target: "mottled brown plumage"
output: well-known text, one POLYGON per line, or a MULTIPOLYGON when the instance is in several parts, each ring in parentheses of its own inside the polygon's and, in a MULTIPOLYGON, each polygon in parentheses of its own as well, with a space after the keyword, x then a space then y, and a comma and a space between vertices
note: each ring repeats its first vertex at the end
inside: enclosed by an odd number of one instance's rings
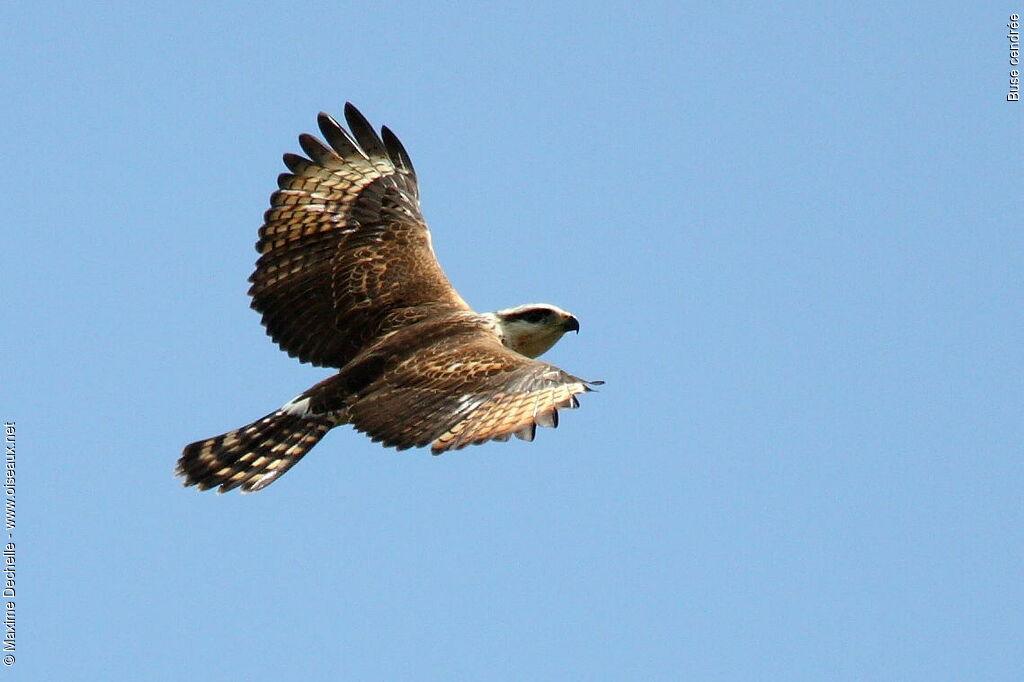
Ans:
POLYGON ((566 331, 580 329, 574 317, 551 305, 537 304, 482 315, 471 310, 447 280, 436 259, 420 209, 416 175, 405 149, 387 127, 379 136, 351 103, 344 110, 351 134, 323 112, 317 120, 327 144, 305 133, 298 140, 308 158, 286 153, 284 160, 291 173, 281 174, 255 248, 260 254, 251 281, 252 307, 260 312, 268 333, 283 350, 304 362, 338 368, 338 373, 309 389, 280 409, 245 427, 185 447, 177 472, 201 489, 257 491, 277 479, 335 426, 349 423, 378 442, 401 449, 431 445, 434 454, 490 440, 506 440, 512 435, 532 441, 536 426, 557 427, 557 409, 577 407, 576 395, 589 391, 592 384, 533 358, 551 346, 566 331))

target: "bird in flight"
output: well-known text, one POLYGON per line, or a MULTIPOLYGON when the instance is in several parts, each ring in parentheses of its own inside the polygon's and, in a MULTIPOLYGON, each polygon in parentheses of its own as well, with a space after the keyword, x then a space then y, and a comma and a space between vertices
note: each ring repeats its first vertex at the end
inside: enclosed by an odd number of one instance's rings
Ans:
POLYGON ((551 304, 528 304, 488 313, 475 313, 451 286, 432 250, 430 233, 421 213, 416 174, 405 148, 386 126, 378 134, 355 106, 345 104, 347 131, 329 114, 320 113, 317 121, 326 143, 309 134, 298 137, 305 156, 284 154, 289 172, 280 175, 255 246, 260 255, 250 281, 251 306, 260 313, 269 336, 291 356, 314 365, 338 368, 338 372, 251 424, 186 446, 175 470, 189 487, 250 492, 265 488, 291 468, 334 427, 348 424, 386 446, 402 449, 430 445, 434 454, 492 440, 507 441, 512 435, 532 441, 537 426, 557 427, 559 408, 578 408, 577 396, 603 382, 583 380, 537 358, 569 331, 580 331, 576 317, 551 304))

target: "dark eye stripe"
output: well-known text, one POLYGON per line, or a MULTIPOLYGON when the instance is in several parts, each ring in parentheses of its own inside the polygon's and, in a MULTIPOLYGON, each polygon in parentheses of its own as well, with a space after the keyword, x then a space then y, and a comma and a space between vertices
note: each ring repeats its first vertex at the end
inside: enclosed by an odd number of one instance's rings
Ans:
POLYGON ((523 314, 522 318, 529 322, 533 322, 533 323, 541 321, 544 317, 547 311, 539 310, 532 310, 523 314))

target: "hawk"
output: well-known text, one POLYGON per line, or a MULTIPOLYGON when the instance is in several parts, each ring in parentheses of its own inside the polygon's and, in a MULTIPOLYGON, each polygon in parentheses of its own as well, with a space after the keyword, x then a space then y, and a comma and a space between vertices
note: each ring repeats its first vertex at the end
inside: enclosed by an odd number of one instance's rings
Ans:
POLYGON ((250 492, 266 488, 292 467, 333 428, 348 424, 386 446, 402 449, 430 445, 434 454, 492 440, 507 441, 512 435, 532 441, 537 426, 557 427, 558 409, 579 407, 577 397, 601 382, 584 380, 536 359, 569 331, 580 331, 576 317, 551 304, 528 304, 488 313, 475 313, 451 286, 432 250, 430 233, 421 213, 416 172, 404 147, 386 126, 378 133, 351 103, 344 106, 348 132, 330 115, 320 112, 317 122, 326 142, 306 133, 298 138, 306 156, 284 154, 288 172, 280 175, 255 246, 260 255, 250 281, 251 306, 260 313, 268 335, 291 356, 314 365, 335 368, 339 371, 252 424, 186 446, 175 470, 189 487, 250 492))

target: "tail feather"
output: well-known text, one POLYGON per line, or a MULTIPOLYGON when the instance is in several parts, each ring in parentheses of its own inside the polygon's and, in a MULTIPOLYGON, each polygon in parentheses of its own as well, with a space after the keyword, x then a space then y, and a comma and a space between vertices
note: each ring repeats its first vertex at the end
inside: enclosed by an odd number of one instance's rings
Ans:
POLYGON ((184 486, 196 485, 199 490, 205 490, 219 486, 220 494, 241 486, 242 492, 253 492, 268 486, 295 464, 332 428, 340 422, 326 415, 300 415, 281 409, 238 429, 187 445, 177 464, 176 473, 184 478, 184 486))

